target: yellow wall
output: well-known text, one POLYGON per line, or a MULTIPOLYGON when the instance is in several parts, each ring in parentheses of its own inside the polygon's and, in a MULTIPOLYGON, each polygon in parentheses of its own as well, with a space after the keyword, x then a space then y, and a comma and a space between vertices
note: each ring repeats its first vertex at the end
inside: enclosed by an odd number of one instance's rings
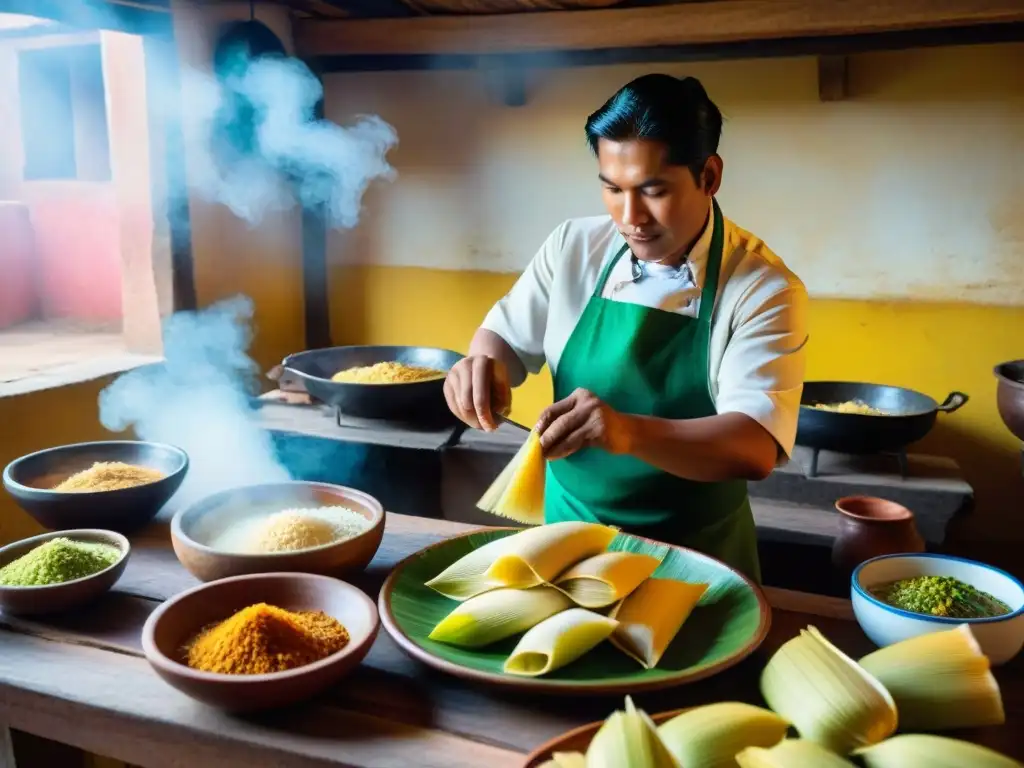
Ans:
MULTIPOLYGON (((1024 538, 1016 519, 1024 494, 1024 483, 1020 471, 1020 447, 1000 421, 995 404, 994 364, 1024 355, 1024 308, 993 307, 919 302, 871 302, 819 299, 811 302, 808 379, 858 380, 910 387, 928 394, 940 402, 954 389, 970 394, 970 402, 954 415, 940 415, 935 428, 920 447, 920 451, 955 457, 977 492, 978 513, 956 530, 960 551, 1015 567, 1014 549, 999 543, 1024 538)), ((380 267, 353 267, 337 269, 332 289, 334 343, 404 344, 441 346, 464 352, 485 311, 513 284, 515 276, 480 272, 380 267)), ((515 392, 512 418, 529 424, 551 400, 551 379, 546 369, 515 392)))
MULTIPOLYGON (((57 445, 105 438, 105 431, 99 423, 97 400, 100 390, 110 381, 106 379, 19 396, 0 398, 0 465, 5 466, 9 462, 25 454, 57 445)), ((7 493, 3 491, 0 495, 0 545, 31 535, 43 532, 42 528, 16 505, 7 493)))

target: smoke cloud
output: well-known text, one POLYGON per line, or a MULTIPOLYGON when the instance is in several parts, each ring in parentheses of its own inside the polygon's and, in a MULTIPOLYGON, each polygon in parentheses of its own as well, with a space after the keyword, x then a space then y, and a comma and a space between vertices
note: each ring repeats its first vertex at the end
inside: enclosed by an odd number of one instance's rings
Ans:
POLYGON ((189 144, 188 183, 191 189, 207 200, 227 205, 237 216, 256 226, 269 212, 292 209, 298 203, 308 206, 323 206, 330 228, 352 228, 358 221, 363 193, 374 179, 391 180, 397 175, 385 156, 399 141, 395 130, 378 116, 362 116, 349 128, 315 117, 315 107, 323 95, 322 85, 305 64, 297 59, 267 57, 254 60, 244 70, 221 81, 209 74, 187 69, 182 74, 183 91, 189 94, 189 108, 185 111, 184 130, 189 144), (218 126, 248 120, 248 109, 253 111, 255 139, 251 152, 233 151, 218 135, 218 126))
MULTIPOLYGON (((175 57, 147 59, 147 100, 152 116, 181 118, 181 141, 174 141, 166 173, 183 179, 192 196, 227 206, 236 216, 256 227, 270 214, 303 206, 317 206, 330 228, 352 228, 358 223, 364 191, 375 180, 392 180, 396 175, 386 156, 399 140, 394 129, 377 115, 360 116, 347 127, 317 117, 317 103, 324 97, 321 83, 303 62, 287 57, 256 58, 220 80, 212 73, 181 66, 178 79, 156 76, 169 73, 175 57), (225 141, 223 125, 248 121, 253 126, 251 145, 244 151, 225 141)), ((250 397, 258 391, 258 365, 247 355, 252 338, 253 301, 243 295, 195 312, 179 312, 165 321, 163 332, 165 362, 125 373, 103 390, 99 398, 100 422, 113 433, 133 429, 139 439, 171 443, 190 455, 190 469, 176 499, 179 504, 237 486, 292 479, 277 457, 272 439, 255 418, 250 397)), ((39 75, 35 87, 2 94, 6 98, 45 104, 59 100, 68 83, 39 75)), ((82 0, 67 0, 61 11, 86 30, 102 24, 98 5, 82 0)), ((169 212, 174 232, 187 232, 187 204, 176 198, 164 207, 155 199, 156 216, 169 212), (177 211, 185 217, 173 221, 177 211)), ((316 456, 290 460, 291 466, 315 469, 316 456)), ((103 88, 94 89, 96 115, 104 115, 103 88)), ((37 121, 37 131, 58 130, 59 119, 37 121)), ((0 183, 9 175, 20 177, 20 172, 0 166, 0 183)), ((16 26, 22 22, 8 15, 0 26, 16 26)), ((133 137, 122 132, 117 141, 131 141, 133 137)))
POLYGON ((183 503, 233 487, 292 479, 288 471, 276 460, 272 440, 254 419, 249 397, 256 391, 257 364, 246 354, 251 340, 252 301, 243 295, 214 304, 198 312, 178 312, 166 321, 164 331, 165 360, 162 365, 147 366, 122 375, 101 392, 99 399, 100 420, 104 427, 117 433, 132 427, 140 439, 175 444, 190 456, 190 469, 176 499, 183 503))

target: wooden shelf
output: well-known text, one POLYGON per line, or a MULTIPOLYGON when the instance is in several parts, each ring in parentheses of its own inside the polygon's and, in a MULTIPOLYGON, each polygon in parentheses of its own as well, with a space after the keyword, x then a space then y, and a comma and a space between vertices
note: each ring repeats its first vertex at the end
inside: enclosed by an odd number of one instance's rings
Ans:
POLYGON ((409 18, 297 21, 295 25, 296 49, 303 58, 317 61, 321 71, 435 68, 472 68, 483 59, 498 58, 506 63, 539 66, 601 64, 628 61, 811 54, 834 55, 860 50, 1024 39, 1024 3, 1019 0, 903 0, 897 3, 874 0, 710 0, 655 6, 585 11, 541 12, 493 16, 446 16, 409 18))

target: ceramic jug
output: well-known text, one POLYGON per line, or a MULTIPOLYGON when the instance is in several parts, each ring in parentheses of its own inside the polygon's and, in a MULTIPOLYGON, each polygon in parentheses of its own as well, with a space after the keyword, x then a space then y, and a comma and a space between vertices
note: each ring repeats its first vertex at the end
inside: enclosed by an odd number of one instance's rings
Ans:
POLYGON ((848 573, 865 560, 884 554, 915 553, 925 552, 925 544, 917 529, 913 513, 904 506, 882 498, 863 496, 853 496, 840 499, 834 504, 840 516, 839 534, 833 545, 832 558, 833 565, 843 573, 848 573))

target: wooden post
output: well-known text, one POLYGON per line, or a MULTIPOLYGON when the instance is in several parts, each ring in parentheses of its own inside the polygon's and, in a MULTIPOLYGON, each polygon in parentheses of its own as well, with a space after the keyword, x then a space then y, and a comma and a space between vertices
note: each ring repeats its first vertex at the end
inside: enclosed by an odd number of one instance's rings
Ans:
POLYGON ((527 89, 524 70, 519 67, 511 67, 498 70, 497 74, 502 102, 505 106, 514 107, 524 106, 527 101, 527 89))
POLYGON ((495 61, 491 61, 480 58, 477 65, 487 80, 488 87, 495 100, 509 107, 518 107, 526 105, 527 100, 527 88, 525 72, 523 68, 502 58, 495 61))
POLYGON ((0 720, 0 768, 16 768, 16 764, 11 733, 10 728, 0 720))
POLYGON ((848 94, 848 57, 840 55, 836 56, 831 55, 818 57, 818 81, 819 97, 822 102, 844 100, 848 94))
MULTIPOLYGON (((327 262, 327 221, 326 207, 324 203, 302 205, 302 248, 305 346, 308 350, 332 347, 330 319, 329 274, 327 262)), ((324 118, 324 95, 315 105, 315 116, 318 121, 324 118)), ((323 82, 321 73, 310 65, 311 71, 323 82)))

